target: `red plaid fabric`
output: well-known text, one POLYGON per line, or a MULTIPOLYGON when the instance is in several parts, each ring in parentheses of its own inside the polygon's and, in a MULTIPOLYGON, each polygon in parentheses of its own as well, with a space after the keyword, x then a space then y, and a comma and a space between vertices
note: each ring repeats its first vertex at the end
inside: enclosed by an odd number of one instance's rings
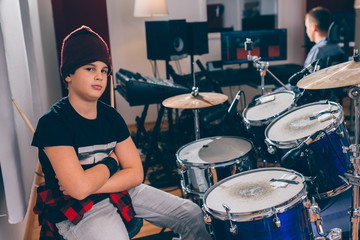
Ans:
MULTIPOLYGON (((47 218, 50 209, 58 207, 65 217, 75 224, 77 224, 82 218, 85 213, 90 210, 95 203, 97 203, 97 199, 104 199, 98 197, 104 194, 100 194, 92 195, 85 199, 80 201, 65 195, 56 196, 51 189, 49 189, 45 186, 39 186, 37 190, 37 199, 36 204, 33 210, 38 215, 39 224, 41 225, 40 240, 59 239, 59 234, 55 224, 54 224, 47 218)), ((127 191, 117 193, 105 194, 110 200, 118 209, 121 216, 125 222, 129 222, 133 219, 135 215, 130 196, 127 191)))

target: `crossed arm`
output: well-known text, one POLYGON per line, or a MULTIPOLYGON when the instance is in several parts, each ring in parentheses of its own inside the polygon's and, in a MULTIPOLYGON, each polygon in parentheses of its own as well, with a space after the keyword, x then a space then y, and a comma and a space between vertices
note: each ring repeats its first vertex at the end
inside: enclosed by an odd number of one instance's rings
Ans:
POLYGON ((143 180, 143 172, 141 160, 135 145, 130 136, 127 139, 116 144, 115 149, 115 154, 111 154, 110 156, 115 158, 119 163, 122 168, 109 179, 110 174, 108 169, 104 164, 99 164, 91 168, 84 171, 80 164, 74 148, 70 146, 60 146, 46 147, 45 152, 51 163, 59 182, 60 188, 64 194, 69 195, 74 198, 79 200, 83 199, 92 194, 97 193, 108 193, 124 191, 140 184, 143 180))

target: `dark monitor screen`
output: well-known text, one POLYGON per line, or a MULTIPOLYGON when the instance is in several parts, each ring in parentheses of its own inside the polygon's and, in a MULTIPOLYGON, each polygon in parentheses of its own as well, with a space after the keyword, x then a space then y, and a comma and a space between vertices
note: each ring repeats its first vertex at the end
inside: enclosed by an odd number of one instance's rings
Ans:
POLYGON ((245 42, 247 38, 250 38, 253 43, 253 49, 250 55, 260 57, 262 61, 287 60, 287 29, 273 29, 269 30, 262 30, 244 31, 222 32, 221 35, 221 57, 223 65, 230 64, 234 64, 247 63, 248 61, 247 57, 248 53, 245 49, 245 42))
POLYGON ((277 16, 275 15, 260 15, 256 16, 248 18, 243 18, 242 21, 242 30, 246 31, 251 30, 256 30, 273 29, 275 28, 275 24, 277 16))

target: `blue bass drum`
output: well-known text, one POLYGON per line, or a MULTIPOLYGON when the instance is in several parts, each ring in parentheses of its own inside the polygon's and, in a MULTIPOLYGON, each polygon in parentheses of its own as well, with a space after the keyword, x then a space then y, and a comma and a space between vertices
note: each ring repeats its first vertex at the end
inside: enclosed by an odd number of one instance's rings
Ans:
POLYGON ((206 222, 211 222, 212 233, 217 240, 309 240, 314 238, 307 210, 304 203, 306 199, 307 194, 304 182, 304 177, 299 173, 292 170, 281 168, 262 168, 243 172, 229 177, 212 186, 205 194, 203 207, 206 222))

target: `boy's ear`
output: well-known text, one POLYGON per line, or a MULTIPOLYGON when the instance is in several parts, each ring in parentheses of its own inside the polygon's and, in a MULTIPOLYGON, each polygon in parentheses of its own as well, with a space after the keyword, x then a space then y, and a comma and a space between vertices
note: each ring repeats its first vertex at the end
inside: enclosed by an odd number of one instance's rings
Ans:
POLYGON ((66 82, 70 82, 71 80, 70 76, 67 76, 65 79, 66 82))
POLYGON ((312 30, 314 31, 318 31, 319 29, 317 24, 313 23, 312 26, 312 30))

